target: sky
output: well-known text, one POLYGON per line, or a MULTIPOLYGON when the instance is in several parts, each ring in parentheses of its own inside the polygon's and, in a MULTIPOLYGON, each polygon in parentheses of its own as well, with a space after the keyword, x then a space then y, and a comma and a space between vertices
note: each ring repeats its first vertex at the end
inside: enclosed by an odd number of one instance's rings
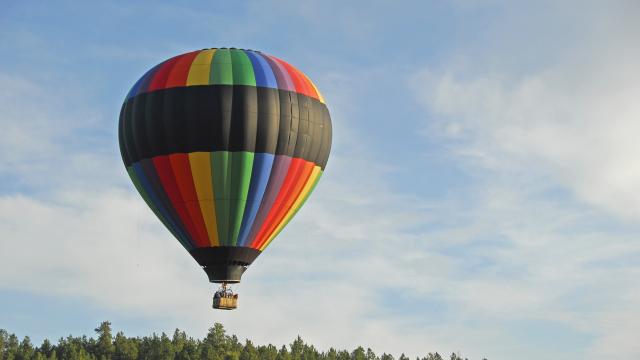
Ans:
POLYGON ((321 350, 362 346, 396 355, 423 356, 428 352, 459 353, 471 359, 614 359, 640 357, 640 164, 640 46, 640 4, 635 0, 497 1, 257 1, 229 2, 118 1, 59 1, 55 2, 15 1, 3 5, 0 23, 0 327, 38 342, 72 334, 91 334, 99 321, 110 320, 114 329, 138 336, 180 328, 200 339, 216 321, 230 332, 258 343, 288 344, 298 335, 321 350), (324 175, 304 208, 242 277, 240 308, 230 313, 210 309, 212 286, 188 254, 153 215, 131 185, 119 155, 117 136, 118 113, 128 89, 146 70, 169 57, 197 49, 225 46, 260 50, 286 60, 305 72, 324 94, 334 127, 333 149, 324 175))

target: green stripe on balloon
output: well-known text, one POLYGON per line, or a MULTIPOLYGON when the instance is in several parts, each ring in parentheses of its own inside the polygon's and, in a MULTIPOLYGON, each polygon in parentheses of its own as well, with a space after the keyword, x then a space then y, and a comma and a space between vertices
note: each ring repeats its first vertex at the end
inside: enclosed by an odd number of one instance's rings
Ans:
POLYGON ((254 152, 231 152, 231 171, 230 175, 231 187, 231 200, 229 212, 229 244, 235 246, 237 243, 238 237, 241 226, 251 180, 251 176, 253 167, 254 152))
POLYGON ((230 204, 230 195, 231 187, 229 175, 230 169, 230 159, 229 152, 225 151, 218 152, 213 152, 211 158, 212 166, 212 176, 214 188, 215 205, 218 230, 218 238, 221 246, 226 246, 230 245, 228 239, 229 210, 230 204))
POLYGON ((241 85, 256 86, 255 76, 252 62, 248 56, 244 51, 236 49, 231 49, 230 51, 232 63, 233 81, 233 85, 241 85))
POLYGON ((233 73, 231 55, 229 49, 218 49, 215 53, 212 60, 211 64, 210 79, 210 84, 219 85, 233 85, 233 73))
POLYGON ((236 152, 221 151, 212 153, 212 174, 218 232, 218 237, 221 245, 228 246, 236 245, 246 204, 247 195, 249 190, 254 157, 254 153, 250 152, 236 152))

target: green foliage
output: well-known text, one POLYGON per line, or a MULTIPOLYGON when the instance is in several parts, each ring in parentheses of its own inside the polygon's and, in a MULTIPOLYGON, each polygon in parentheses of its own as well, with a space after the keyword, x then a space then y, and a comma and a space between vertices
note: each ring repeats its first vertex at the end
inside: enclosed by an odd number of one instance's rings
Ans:
POLYGON ((338 352, 333 348, 330 348, 328 352, 325 355, 325 359, 328 360, 337 360, 338 356, 338 352))
POLYGON ((259 346, 258 349, 258 355, 259 359, 264 360, 276 360, 278 355, 278 351, 276 347, 274 345, 270 344, 269 345, 263 346, 259 346))
MULTIPOLYGON (((204 339, 200 340, 189 337, 185 332, 176 329, 171 337, 164 333, 141 337, 128 337, 122 332, 117 332, 114 338, 110 322, 104 321, 95 330, 96 338, 86 338, 88 336, 60 338, 56 344, 52 344, 49 340, 45 339, 39 347, 33 345, 27 335, 20 341, 16 335, 0 328, 0 360, 148 360, 356 360, 395 360, 392 355, 384 353, 378 356, 369 348, 358 347, 352 351, 331 349, 325 352, 318 351, 313 345, 306 344, 299 335, 288 347, 283 345, 280 349, 273 345, 256 345, 248 339, 242 344, 235 335, 228 335, 222 325, 218 323, 211 327, 204 339)), ((415 359, 418 360, 445 360, 437 352, 415 359)), ((452 353, 448 360, 465 360, 458 354, 452 353)), ((397 360, 410 360, 403 353, 397 360)))
POLYGON ((139 350, 137 340, 128 338, 121 332, 117 332, 114 342, 114 353, 113 360, 134 360, 138 358, 139 350))
POLYGON ((357 347, 351 354, 351 360, 366 360, 366 355, 363 347, 357 347))
POLYGON ((379 359, 375 354, 371 348, 367 348, 367 351, 365 357, 366 360, 379 360, 379 359))
POLYGON ((94 353, 97 358, 101 359, 103 358, 110 359, 114 351, 113 338, 112 340, 111 324, 109 321, 105 321, 100 324, 98 328, 94 329, 98 337, 96 346, 94 350, 94 353))
POLYGON ((276 359, 279 360, 292 360, 291 355, 285 346, 283 345, 279 351, 276 359))
POLYGON ((39 353, 43 355, 45 359, 49 359, 53 356, 55 352, 54 347, 48 339, 44 339, 42 344, 38 350, 38 354, 39 353))
POLYGON ((240 355, 239 359, 242 360, 258 360, 260 359, 259 354, 257 349, 250 340, 246 340, 244 347, 240 355))
POLYGON ((20 343, 18 351, 18 356, 16 356, 16 359, 21 359, 28 360, 32 358, 35 354, 35 350, 28 336, 25 336, 21 343, 20 343))
POLYGON ((434 353, 428 353, 428 355, 422 360, 444 360, 438 352, 434 353))

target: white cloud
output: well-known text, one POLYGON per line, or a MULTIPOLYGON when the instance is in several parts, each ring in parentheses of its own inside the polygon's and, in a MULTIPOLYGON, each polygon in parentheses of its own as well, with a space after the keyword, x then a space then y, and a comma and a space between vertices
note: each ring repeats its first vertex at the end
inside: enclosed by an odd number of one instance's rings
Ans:
POLYGON ((60 199, 54 203, 36 200, 22 195, 2 197, 0 201, 0 214, 3 238, 12 240, 2 242, 0 252, 2 267, 13 271, 2 271, 0 282, 3 288, 22 290, 56 296, 71 296, 83 298, 95 304, 114 309, 130 310, 134 309, 147 315, 156 314, 168 309, 154 307, 154 300, 166 280, 182 291, 164 293, 163 306, 184 305, 179 294, 184 291, 193 292, 195 277, 173 252, 180 252, 167 238, 147 211, 132 194, 112 189, 97 192, 81 192, 58 194, 60 199), (157 291, 142 291, 147 286, 157 291), (191 282, 181 280, 192 278, 191 282))
MULTIPOLYGON (((470 252, 491 260, 492 265, 450 289, 456 294, 449 300, 463 303, 467 316, 490 315, 495 322, 534 319, 559 323, 590 339, 584 349, 574 349, 573 358, 619 358, 619 353, 640 355, 635 336, 640 330, 640 299, 633 295, 640 292, 634 279, 640 271, 636 221, 640 218, 640 197, 636 188, 640 178, 640 146, 636 134, 640 132, 640 103, 636 100, 640 90, 640 52, 633 44, 640 31, 634 24, 638 8, 631 3, 617 2, 611 6, 584 4, 580 20, 567 25, 570 17, 539 16, 520 7, 515 15, 522 23, 509 22, 509 27, 495 26, 495 43, 488 44, 486 53, 475 48, 468 61, 454 61, 451 67, 427 66, 412 79, 412 85, 430 114, 425 135, 451 148, 452 160, 464 163, 475 174, 477 194, 486 204, 473 203, 471 210, 478 243, 488 245, 487 251, 470 252), (532 66, 526 66, 530 43, 541 59, 532 66), (481 237, 496 236, 502 244, 495 246, 481 237), (558 47, 558 39, 567 40, 570 46, 558 47), (543 24, 541 32, 532 32, 534 24, 543 24), (570 26, 566 34, 559 30, 570 26)), ((559 5, 559 14, 575 8, 576 4, 559 5)), ((495 351, 506 358, 509 352, 495 351)), ((535 338, 536 330, 526 334, 535 338)))
MULTIPOLYGON (((571 190, 580 200, 634 220, 640 218, 640 196, 636 190, 640 177, 640 147, 635 136, 640 130, 640 103, 636 100, 640 89, 640 71, 637 66, 640 53, 632 44, 640 31, 623 26, 633 21, 630 14, 617 13, 598 16, 606 24, 615 26, 611 28, 584 29, 591 37, 554 56, 561 58, 542 69, 518 71, 500 71, 500 63, 479 69, 469 66, 477 75, 458 75, 455 69, 436 71, 424 69, 414 82, 422 88, 421 99, 438 120, 429 129, 456 141, 457 151, 482 162, 485 167, 533 176, 535 180, 557 182, 571 190)), ((511 52, 516 52, 524 44, 512 44, 511 52)))

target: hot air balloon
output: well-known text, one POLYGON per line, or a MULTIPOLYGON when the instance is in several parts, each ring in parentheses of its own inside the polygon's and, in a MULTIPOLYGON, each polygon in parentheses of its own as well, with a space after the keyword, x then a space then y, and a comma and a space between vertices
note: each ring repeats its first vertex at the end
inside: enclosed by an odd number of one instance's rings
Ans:
POLYGON ((125 167, 136 189, 152 211, 204 270, 210 282, 221 283, 223 288, 214 296, 214 307, 228 309, 237 307, 237 296, 230 292, 226 285, 240 282, 242 274, 282 230, 306 201, 324 171, 331 148, 332 130, 329 112, 322 96, 312 81, 303 73, 285 61, 258 51, 229 48, 213 48, 189 52, 169 59, 152 68, 133 85, 122 106, 119 121, 119 145, 125 167))

